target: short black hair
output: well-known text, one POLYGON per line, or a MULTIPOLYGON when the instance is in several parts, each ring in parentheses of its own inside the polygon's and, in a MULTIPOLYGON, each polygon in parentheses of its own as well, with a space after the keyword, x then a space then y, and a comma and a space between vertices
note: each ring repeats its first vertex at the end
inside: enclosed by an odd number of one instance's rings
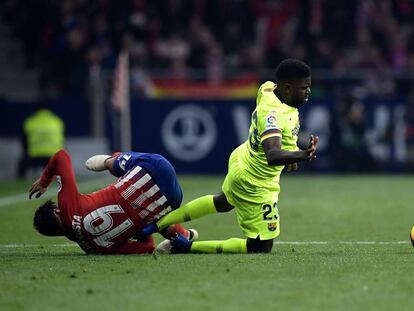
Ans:
POLYGON ((276 82, 286 81, 297 78, 307 78, 311 76, 311 71, 309 66, 305 63, 297 59, 285 59, 277 66, 275 76, 276 82))
POLYGON ((34 215, 33 224, 37 231, 44 235, 51 236, 59 236, 63 235, 63 231, 60 226, 54 214, 54 210, 58 207, 54 202, 49 200, 39 207, 36 211, 34 215))

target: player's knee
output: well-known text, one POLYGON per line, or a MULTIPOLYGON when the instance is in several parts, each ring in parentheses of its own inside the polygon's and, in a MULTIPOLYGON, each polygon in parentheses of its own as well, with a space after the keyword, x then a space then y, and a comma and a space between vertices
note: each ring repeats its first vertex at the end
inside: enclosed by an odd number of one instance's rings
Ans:
POLYGON ((217 211, 218 212, 220 213, 227 212, 233 209, 235 207, 228 202, 226 197, 223 192, 217 193, 219 194, 214 195, 214 204, 217 211))
POLYGON ((252 239, 248 238, 247 241, 247 251, 250 253, 270 253, 272 249, 273 245, 273 239, 269 240, 260 240, 259 238, 255 239, 252 239))

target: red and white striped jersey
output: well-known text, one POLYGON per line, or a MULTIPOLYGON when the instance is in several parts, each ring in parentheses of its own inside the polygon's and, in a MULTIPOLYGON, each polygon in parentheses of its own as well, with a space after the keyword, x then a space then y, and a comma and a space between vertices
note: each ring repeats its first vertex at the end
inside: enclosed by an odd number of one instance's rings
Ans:
POLYGON ((167 199, 162 193, 160 189, 148 172, 143 168, 139 166, 135 166, 132 170, 123 177, 120 178, 114 185, 114 187, 125 201, 136 211, 141 219, 146 223, 156 220, 171 210, 171 206, 169 206, 167 199))
POLYGON ((90 194, 82 194, 78 192, 70 157, 66 151, 61 150, 51 158, 41 177, 41 186, 49 186, 55 175, 59 183, 58 206, 60 210, 60 215, 67 237, 75 241, 88 253, 137 253, 137 246, 129 241, 143 226, 167 213, 171 208, 166 197, 162 193, 153 179, 144 168, 137 166, 120 178, 112 185, 90 194))

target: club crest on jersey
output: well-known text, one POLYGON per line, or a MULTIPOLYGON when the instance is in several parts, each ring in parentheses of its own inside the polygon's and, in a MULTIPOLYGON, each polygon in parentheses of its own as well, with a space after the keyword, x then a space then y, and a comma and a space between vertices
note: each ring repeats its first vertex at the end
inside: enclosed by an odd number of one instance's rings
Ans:
POLYGON ((274 232, 272 231, 276 231, 277 227, 277 222, 273 223, 268 223, 268 230, 274 232))

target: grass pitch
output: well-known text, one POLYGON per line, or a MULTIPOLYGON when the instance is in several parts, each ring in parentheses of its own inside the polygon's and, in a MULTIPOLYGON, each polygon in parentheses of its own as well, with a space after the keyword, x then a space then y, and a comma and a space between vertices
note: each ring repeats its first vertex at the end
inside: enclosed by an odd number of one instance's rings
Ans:
MULTIPOLYGON (((240 310, 373 310, 414 310, 414 251, 409 240, 409 232, 414 222, 414 178, 410 176, 305 176, 285 174, 282 178, 282 190, 279 202, 282 231, 271 254, 227 255, 204 255, 196 254, 165 256, 87 256, 77 247, 64 238, 45 238, 36 233, 31 224, 34 210, 44 199, 29 201, 21 193, 27 190, 29 182, 0 182, 0 310, 240 310)), ((233 212, 227 214, 211 215, 186 225, 198 229, 201 239, 226 239, 232 237, 242 237, 233 212)), ((180 176, 185 201, 207 194, 219 191, 223 177, 198 177, 180 176)), ((109 181, 102 181, 82 184, 80 188, 83 192, 93 191, 109 181)))

